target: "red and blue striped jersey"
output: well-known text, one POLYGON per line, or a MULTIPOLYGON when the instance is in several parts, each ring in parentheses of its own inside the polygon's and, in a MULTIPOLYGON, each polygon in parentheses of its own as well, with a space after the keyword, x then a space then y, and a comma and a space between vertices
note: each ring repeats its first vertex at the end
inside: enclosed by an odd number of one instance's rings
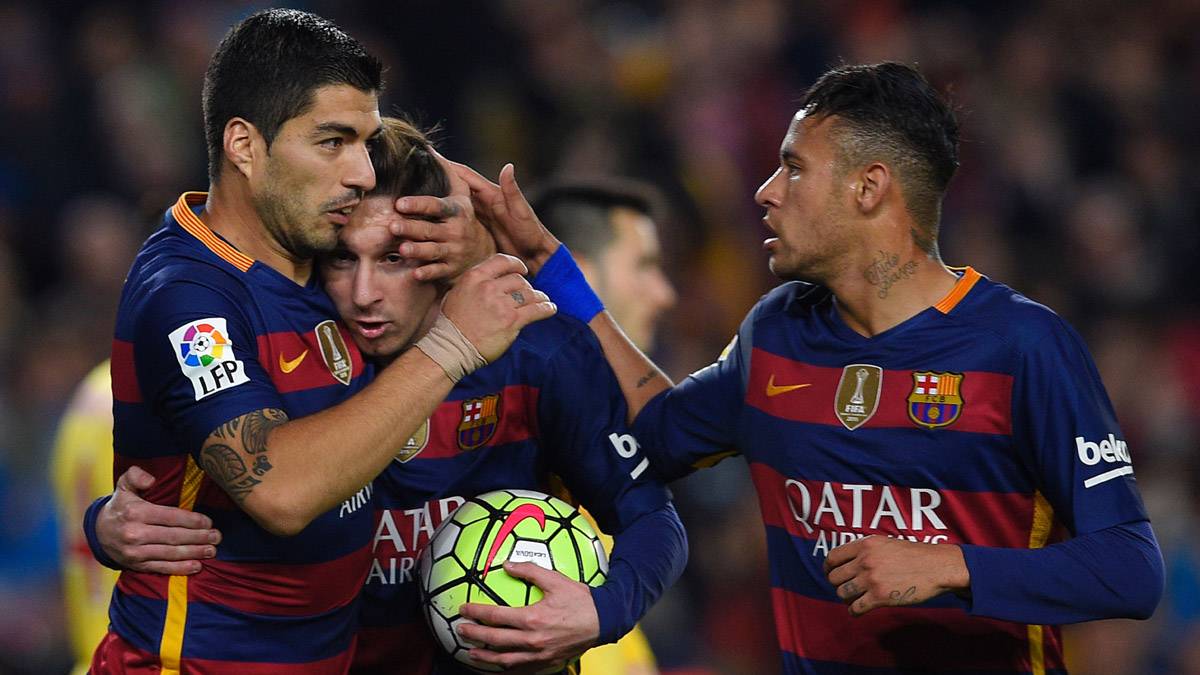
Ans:
POLYGON ((206 195, 188 192, 165 215, 164 226, 143 245, 128 276, 119 307, 112 359, 114 406, 114 476, 137 464, 158 479, 145 499, 206 513, 224 536, 215 560, 207 561, 198 575, 171 577, 125 571, 119 577, 110 606, 111 631, 94 656, 94 673, 342 673, 349 667, 357 624, 358 594, 369 569, 373 511, 368 485, 354 498, 316 519, 296 537, 276 537, 260 527, 197 467, 198 452, 208 435, 224 422, 259 409, 278 408, 295 418, 315 413, 346 399, 364 386, 371 372, 339 322, 334 307, 315 280, 302 288, 267 265, 249 259, 207 228, 198 216, 206 195))
POLYGON ((795 281, 778 287, 757 303, 720 359, 651 402, 633 425, 657 471, 674 478, 738 453, 749 463, 765 527, 777 634, 786 673, 890 673, 918 671, 1037 673, 1063 672, 1064 665, 1058 629, 985 618, 989 609, 947 594, 915 607, 883 608, 853 619, 823 574, 823 561, 831 548, 873 534, 923 542, 1027 549, 1147 518, 1135 486, 1129 454, 1103 386, 1082 340, 1054 313, 967 267, 946 299, 875 337, 863 337, 843 323, 827 290, 795 281))
MULTIPOLYGON (((619 556, 623 533, 638 519, 669 504, 669 491, 647 471, 648 462, 628 435, 625 400, 591 330, 576 320, 558 316, 527 326, 504 356, 464 378, 373 484, 377 510, 372 563, 364 589, 362 620, 354 673, 471 673, 444 654, 429 632, 419 602, 415 560, 435 528, 469 497, 496 489, 524 488, 556 493, 559 482, 594 515, 605 531, 616 535, 619 556)), ((671 511, 676 526, 653 530, 656 543, 678 538, 676 569, 663 580, 653 564, 631 559, 638 554, 657 556, 653 546, 638 546, 626 564, 612 563, 612 576, 637 578, 636 589, 674 581, 683 565, 682 529, 671 511)), ((638 617, 643 610, 622 610, 638 617)))

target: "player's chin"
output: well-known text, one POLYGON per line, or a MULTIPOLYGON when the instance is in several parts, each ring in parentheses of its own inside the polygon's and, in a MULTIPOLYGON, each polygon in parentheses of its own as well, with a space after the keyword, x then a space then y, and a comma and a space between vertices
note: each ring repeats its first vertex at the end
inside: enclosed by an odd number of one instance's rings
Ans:
POLYGON ((338 240, 338 236, 341 226, 333 224, 328 221, 323 221, 315 224, 313 228, 309 231, 308 244, 317 254, 330 253, 337 247, 338 240))
POLYGON ((811 264, 805 264, 781 251, 772 255, 769 260, 769 269, 776 277, 784 281, 803 281, 813 283, 821 283, 811 264))
POLYGON ((391 345, 395 342, 385 335, 377 338, 367 338, 351 330, 352 339, 362 355, 369 360, 378 362, 391 360, 398 350, 391 345))
POLYGON ((773 275, 782 280, 793 280, 797 278, 795 267, 788 262, 780 253, 775 253, 770 256, 768 264, 769 268, 773 275))
POLYGON ((336 248, 338 240, 338 231, 328 223, 322 223, 318 222, 301 231, 294 232, 284 244, 291 254, 301 259, 312 259, 331 252, 336 248))

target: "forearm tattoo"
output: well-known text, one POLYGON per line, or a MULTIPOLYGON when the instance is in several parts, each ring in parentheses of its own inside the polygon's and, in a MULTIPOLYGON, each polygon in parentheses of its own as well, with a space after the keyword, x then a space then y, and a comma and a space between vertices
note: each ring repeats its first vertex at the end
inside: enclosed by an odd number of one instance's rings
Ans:
POLYGON ((288 421, 286 413, 278 409, 264 409, 247 414, 224 423, 211 434, 210 438, 228 442, 209 443, 200 452, 200 464, 204 471, 236 501, 242 503, 264 475, 273 468, 267 456, 267 440, 272 429, 288 421), (240 452, 234 446, 240 438, 242 449, 245 454, 253 457, 252 465, 248 467, 240 452))
POLYGON ((236 501, 241 504, 246 497, 261 480, 250 474, 243 460, 232 447, 222 444, 207 445, 201 452, 200 461, 202 469, 236 501))
POLYGON ((242 440, 246 452, 253 455, 259 454, 267 450, 267 438, 272 429, 288 421, 287 415, 281 410, 275 409, 263 409, 249 414, 242 417, 242 440))
POLYGON ((658 373, 656 370, 651 370, 639 379, 636 384, 636 388, 641 388, 647 384, 656 377, 657 377, 658 373))

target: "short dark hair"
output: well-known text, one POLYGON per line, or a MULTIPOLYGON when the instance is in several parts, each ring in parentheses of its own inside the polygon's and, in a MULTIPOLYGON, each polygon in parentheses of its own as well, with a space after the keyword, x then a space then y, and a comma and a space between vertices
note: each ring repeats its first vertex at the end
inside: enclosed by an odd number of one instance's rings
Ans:
POLYGON ((323 85, 346 84, 368 93, 382 90, 382 63, 332 22, 313 14, 291 9, 270 9, 255 13, 234 26, 224 37, 211 58, 204 79, 202 102, 211 181, 217 182, 220 172, 225 124, 232 118, 241 117, 253 124, 264 137, 269 147, 279 129, 286 121, 304 113, 313 104, 313 92, 323 85))
POLYGON ((443 197, 450 193, 449 177, 433 153, 433 146, 427 134, 405 119, 385 117, 381 119, 382 129, 372 153, 372 161, 376 175, 376 186, 370 194, 398 197, 413 195, 425 195, 443 197))
POLYGON ((834 133, 838 144, 839 162, 842 171, 880 159, 895 167, 906 198, 906 205, 917 224, 926 230, 927 241, 917 241, 928 251, 935 245, 942 197, 958 166, 958 123, 953 110, 915 67, 895 62, 886 62, 870 65, 845 65, 832 69, 820 77, 801 99, 800 108, 806 116, 815 118, 836 117, 839 123, 834 133))
POLYGON ((531 205, 545 226, 572 251, 591 258, 599 256, 615 237, 609 212, 615 208, 628 208, 654 219, 661 219, 664 208, 661 194, 652 186, 635 180, 619 178, 598 178, 572 179, 558 178, 531 191, 531 205))

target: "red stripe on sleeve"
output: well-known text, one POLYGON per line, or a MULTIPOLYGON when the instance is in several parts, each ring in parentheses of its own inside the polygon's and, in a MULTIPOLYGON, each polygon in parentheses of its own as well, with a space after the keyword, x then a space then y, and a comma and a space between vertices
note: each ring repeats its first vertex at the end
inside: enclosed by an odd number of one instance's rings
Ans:
MULTIPOLYGON (((789 359, 755 348, 752 354, 752 363, 746 398, 748 404, 778 418, 794 421, 833 426, 843 426, 834 411, 834 403, 843 369, 817 366, 789 359), (809 386, 772 396, 768 396, 768 384, 778 387, 800 384, 809 386)), ((958 419, 937 431, 958 431, 1011 435, 1011 395, 1013 379, 1010 375, 980 371, 965 372, 960 391, 964 405, 958 419)), ((914 387, 913 370, 885 370, 877 410, 860 428, 921 428, 908 417, 908 397, 914 387)))
POLYGON ((143 399, 136 373, 132 343, 114 339, 112 345, 112 350, 110 368, 114 400, 125 403, 141 403, 143 399))

